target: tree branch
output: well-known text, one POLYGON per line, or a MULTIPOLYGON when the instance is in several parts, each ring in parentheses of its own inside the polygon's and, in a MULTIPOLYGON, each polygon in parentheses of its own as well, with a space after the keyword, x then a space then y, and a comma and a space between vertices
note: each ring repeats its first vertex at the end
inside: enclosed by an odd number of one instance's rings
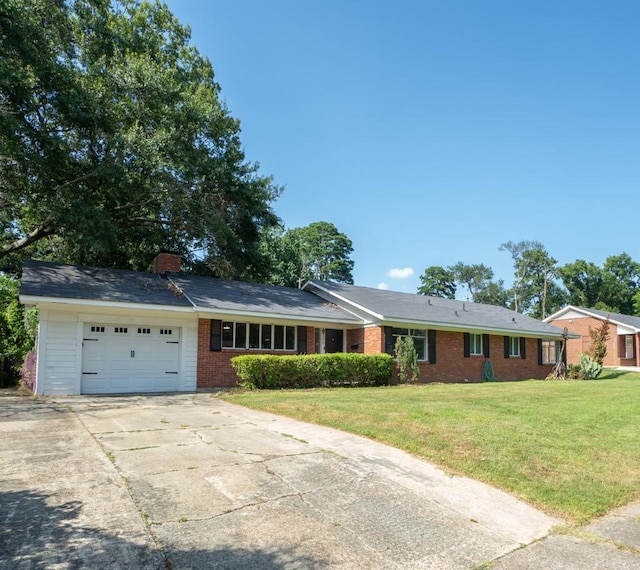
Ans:
POLYGON ((38 241, 44 238, 55 234, 57 230, 53 225, 53 220, 49 218, 41 224, 41 225, 25 236, 16 240, 11 243, 2 246, 0 250, 0 259, 21 250, 38 241))

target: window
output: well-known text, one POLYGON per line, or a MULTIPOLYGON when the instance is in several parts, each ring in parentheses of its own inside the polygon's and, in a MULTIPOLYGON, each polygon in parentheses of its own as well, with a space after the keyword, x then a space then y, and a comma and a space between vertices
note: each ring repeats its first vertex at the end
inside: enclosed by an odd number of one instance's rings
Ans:
POLYGON ((172 335, 172 329, 160 329, 160 334, 163 335, 172 335))
POLYGON ((147 335, 151 333, 150 328, 138 328, 137 330, 138 334, 140 334, 147 335))
POLYGON ((478 334, 470 333, 470 355, 481 356, 484 354, 483 347, 483 343, 482 334, 478 334))
POLYGON ((100 333, 104 333, 105 331, 105 327, 103 326, 91 326, 91 332, 100 333))
POLYGON ((546 341, 542 340, 541 343, 541 364, 557 364, 559 361, 561 349, 561 341, 546 341))
POLYGON ((115 333, 122 334, 127 334, 128 332, 128 328, 126 327, 115 327, 114 330, 115 333))
POLYGON ((296 336, 296 329, 292 326, 251 323, 235 323, 225 320, 222 324, 222 334, 221 343, 224 348, 275 350, 287 350, 291 351, 295 350, 296 336))
POLYGON ((391 329, 395 347, 395 339, 399 337, 407 337, 412 338, 418 356, 418 360, 425 361, 428 359, 427 350, 427 331, 422 329, 398 328, 391 329))
POLYGON ((625 338, 625 358, 630 359, 634 358, 634 337, 631 335, 626 335, 625 338))
POLYGON ((520 357, 520 337, 508 337, 508 354, 507 352, 508 357, 520 357))

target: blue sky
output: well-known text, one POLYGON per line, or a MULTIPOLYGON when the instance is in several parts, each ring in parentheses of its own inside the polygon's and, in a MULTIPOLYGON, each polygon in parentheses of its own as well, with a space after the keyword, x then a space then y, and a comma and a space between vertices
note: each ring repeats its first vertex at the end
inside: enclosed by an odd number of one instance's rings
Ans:
POLYGON ((427 266, 485 263, 510 287, 513 280, 511 257, 498 249, 505 241, 538 240, 561 265, 581 258, 601 265, 607 257, 625 252, 640 263, 640 33, 640 3, 636 1, 460 0, 454 2, 370 0, 168 0, 167 5, 183 24, 191 26, 193 46, 211 60, 228 109, 242 123, 241 137, 248 161, 257 162, 285 190, 273 207, 289 229, 318 221, 330 221, 353 241, 354 281, 360 285, 415 292, 421 274, 427 266))

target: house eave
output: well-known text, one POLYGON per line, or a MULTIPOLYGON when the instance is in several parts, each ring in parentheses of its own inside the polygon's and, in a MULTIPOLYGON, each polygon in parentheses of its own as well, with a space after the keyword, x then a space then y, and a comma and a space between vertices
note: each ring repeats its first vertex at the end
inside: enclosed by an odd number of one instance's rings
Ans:
POLYGON ((85 299, 66 298, 58 297, 44 297, 29 295, 19 295, 20 302, 25 305, 43 305, 93 307, 106 308, 113 308, 148 311, 167 311, 193 314, 193 308, 185 306, 160 305, 152 304, 124 302, 106 301, 101 301, 85 299))

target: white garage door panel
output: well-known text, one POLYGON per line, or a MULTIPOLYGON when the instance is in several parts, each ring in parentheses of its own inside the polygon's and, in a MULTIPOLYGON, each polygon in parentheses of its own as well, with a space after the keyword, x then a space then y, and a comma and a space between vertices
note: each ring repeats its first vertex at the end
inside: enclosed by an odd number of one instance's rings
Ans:
POLYGON ((180 328, 163 326, 113 325, 94 323, 84 325, 81 392, 85 394, 177 391, 179 387, 180 339, 180 328))

